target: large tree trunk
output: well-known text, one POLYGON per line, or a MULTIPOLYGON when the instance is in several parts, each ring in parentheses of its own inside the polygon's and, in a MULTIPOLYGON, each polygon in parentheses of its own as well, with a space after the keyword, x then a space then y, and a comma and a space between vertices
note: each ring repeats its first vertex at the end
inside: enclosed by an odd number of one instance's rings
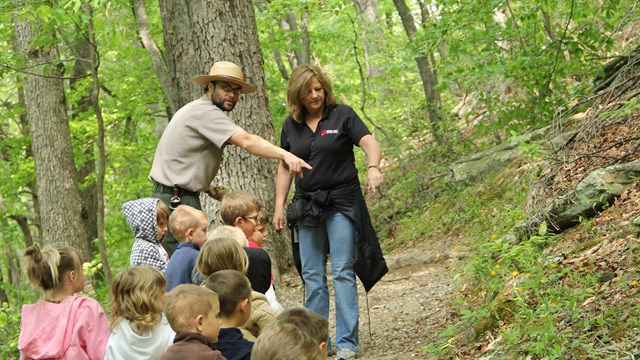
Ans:
MULTIPOLYGON (((32 138, 32 143, 36 172, 36 185, 42 221, 43 240, 45 244, 60 243, 69 245, 76 249, 84 259, 88 259, 89 255, 83 221, 81 216, 82 206, 78 190, 68 121, 66 113, 66 105, 60 61, 56 46, 35 48, 31 46, 35 37, 43 34, 37 34, 35 29, 43 29, 43 26, 34 26, 26 21, 17 21, 15 26, 17 42, 21 52, 27 55, 27 67, 31 70, 25 81, 25 98, 32 138)), ((53 34, 44 34, 53 40, 53 34)))
MULTIPOLYGON (((259 135, 273 143, 275 139, 274 130, 269 111, 267 93, 264 83, 263 60, 259 45, 253 3, 249 0, 217 1, 160 0, 160 5, 163 24, 164 42, 167 50, 167 64, 176 90, 178 106, 182 106, 202 95, 202 90, 193 81, 194 76, 208 73, 212 64, 217 61, 225 60, 234 62, 242 68, 248 81, 257 87, 257 92, 242 96, 236 107, 230 115, 234 121, 247 131, 259 135)), ((265 211, 270 215, 273 211, 276 162, 251 155, 231 145, 225 151, 224 161, 214 183, 235 190, 242 190, 255 195, 262 204, 265 211)), ((276 258, 280 268, 289 265, 291 255, 287 248, 287 242, 283 239, 272 244, 267 243, 267 248, 276 258)), ((204 195, 203 207, 209 216, 211 222, 220 223, 218 203, 204 195)))

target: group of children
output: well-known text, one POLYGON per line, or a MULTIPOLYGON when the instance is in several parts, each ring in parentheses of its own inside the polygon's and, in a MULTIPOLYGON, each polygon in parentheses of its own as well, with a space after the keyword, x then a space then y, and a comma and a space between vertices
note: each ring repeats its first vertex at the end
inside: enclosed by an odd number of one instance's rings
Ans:
POLYGON ((61 246, 29 247, 25 253, 29 278, 33 285, 44 289, 44 298, 36 303, 23 306, 21 331, 18 345, 23 359, 252 359, 256 360, 291 359, 327 359, 328 323, 323 317, 304 308, 295 308, 282 311, 273 291, 270 257, 261 247, 267 236, 268 220, 254 196, 241 192, 230 192, 222 201, 220 212, 225 225, 207 233, 208 219, 203 211, 181 204, 170 215, 168 208, 158 199, 140 199, 124 203, 123 212, 135 236, 130 258, 131 266, 116 275, 112 283, 108 317, 98 302, 88 297, 76 295, 85 285, 80 256, 71 248, 61 246), (178 242, 177 250, 170 256, 162 247, 161 241, 168 227, 178 242))

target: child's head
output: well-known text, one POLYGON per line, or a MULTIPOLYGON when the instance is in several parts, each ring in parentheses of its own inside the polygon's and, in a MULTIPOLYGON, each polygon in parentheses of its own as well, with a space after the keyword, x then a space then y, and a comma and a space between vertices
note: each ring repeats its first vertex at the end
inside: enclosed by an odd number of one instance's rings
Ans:
POLYGON ((168 321, 173 330, 177 333, 184 332, 193 332, 201 334, 213 342, 217 342, 220 326, 218 294, 207 288, 191 284, 181 284, 176 287, 168 294, 166 303, 165 313, 168 321))
POLYGON ((64 246, 46 246, 41 249, 37 245, 33 245, 25 250, 24 256, 27 258, 27 271, 30 282, 35 286, 39 287, 45 291, 58 291, 65 290, 69 295, 83 290, 85 278, 82 267, 82 262, 79 255, 74 249, 64 246))
POLYGON ((296 307, 285 310, 277 316, 277 320, 284 323, 293 324, 301 330, 311 336, 319 346, 324 357, 326 360, 328 336, 328 321, 320 315, 304 307, 296 307))
POLYGON ((277 321, 264 328, 254 344, 251 355, 251 360, 322 360, 323 358, 320 348, 316 342, 309 335, 292 324, 277 321))
POLYGON ((162 201, 158 199, 156 207, 156 220, 157 226, 158 240, 161 240, 167 232, 169 217, 169 210, 166 204, 162 201))
POLYGON ((269 218, 263 210, 259 210, 256 221, 256 225, 253 234, 248 238, 257 244, 262 247, 266 240, 269 233, 269 218))
POLYGON ((169 226, 172 233, 178 242, 191 242, 199 248, 203 245, 207 238, 208 218, 204 212, 187 205, 179 205, 171 214, 169 218, 169 226))
POLYGON ((131 322, 132 329, 139 334, 152 329, 162 318, 162 314, 165 304, 166 281, 164 275, 156 269, 150 266, 141 265, 127 268, 123 270, 115 276, 111 285, 111 302, 110 327, 112 331, 125 318, 131 322))
POLYGON ((211 231, 208 235, 207 241, 210 241, 214 239, 223 237, 230 238, 234 240, 243 247, 247 247, 248 243, 247 238, 244 233, 240 228, 228 225, 223 225, 217 227, 211 231))
POLYGON ((245 192, 238 191, 234 191, 225 195, 220 206, 220 214, 224 224, 238 227, 242 229, 247 238, 254 233, 257 217, 261 207, 255 196, 245 192))
POLYGON ((251 286, 247 277, 239 271, 233 270, 221 270, 213 273, 204 281, 204 286, 218 294, 220 306, 220 315, 222 318, 237 319, 237 326, 242 326, 249 318, 251 310, 251 286))
POLYGON ((247 255, 243 248, 233 239, 223 237, 207 241, 200 251, 196 263, 196 267, 204 279, 219 270, 235 270, 240 272, 246 274, 249 264, 247 255))
POLYGON ((166 204, 159 199, 155 198, 141 198, 125 202, 122 206, 122 210, 125 218, 136 238, 140 238, 146 241, 158 244, 167 232, 169 214, 169 210, 166 204))

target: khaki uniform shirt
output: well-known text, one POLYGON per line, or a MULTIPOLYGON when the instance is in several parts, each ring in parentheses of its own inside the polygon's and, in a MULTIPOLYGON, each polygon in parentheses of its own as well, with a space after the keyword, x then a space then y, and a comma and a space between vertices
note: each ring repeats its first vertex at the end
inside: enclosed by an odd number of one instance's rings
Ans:
POLYGON ((230 137, 237 132, 244 130, 234 123, 223 111, 213 104, 206 95, 187 104, 176 112, 161 137, 156 150, 149 178, 153 181, 169 186, 175 185, 191 191, 206 191, 217 173, 222 160, 223 149, 230 137))

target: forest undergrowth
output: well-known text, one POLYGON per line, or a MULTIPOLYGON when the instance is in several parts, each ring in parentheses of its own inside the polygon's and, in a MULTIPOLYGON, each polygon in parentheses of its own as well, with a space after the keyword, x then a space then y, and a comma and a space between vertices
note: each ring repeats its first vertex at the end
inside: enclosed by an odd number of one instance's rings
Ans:
POLYGON ((379 194, 369 195, 373 215, 392 263, 399 266, 391 271, 386 280, 391 282, 416 280, 415 287, 397 293, 384 280, 373 292, 380 291, 397 309, 388 309, 384 322, 389 322, 385 349, 371 350, 365 358, 378 359, 432 358, 489 359, 632 359, 640 357, 640 345, 636 342, 640 334, 639 269, 640 184, 635 180, 621 195, 592 218, 579 218, 579 224, 559 234, 551 231, 551 225, 543 218, 537 222, 537 231, 529 237, 517 237, 513 230, 520 223, 540 216, 541 204, 564 195, 591 171, 617 163, 630 163, 639 160, 640 111, 637 102, 638 92, 633 91, 610 102, 597 102, 578 116, 572 128, 578 130, 570 143, 559 151, 546 150, 533 156, 529 153, 499 171, 467 184, 451 184, 438 175, 445 169, 423 161, 430 154, 416 154, 387 169, 387 186, 379 194), (411 343, 404 342, 405 332, 392 324, 406 324, 402 316, 413 319, 413 333, 424 337, 411 343), (396 300, 393 295, 406 299, 406 303, 396 300))

